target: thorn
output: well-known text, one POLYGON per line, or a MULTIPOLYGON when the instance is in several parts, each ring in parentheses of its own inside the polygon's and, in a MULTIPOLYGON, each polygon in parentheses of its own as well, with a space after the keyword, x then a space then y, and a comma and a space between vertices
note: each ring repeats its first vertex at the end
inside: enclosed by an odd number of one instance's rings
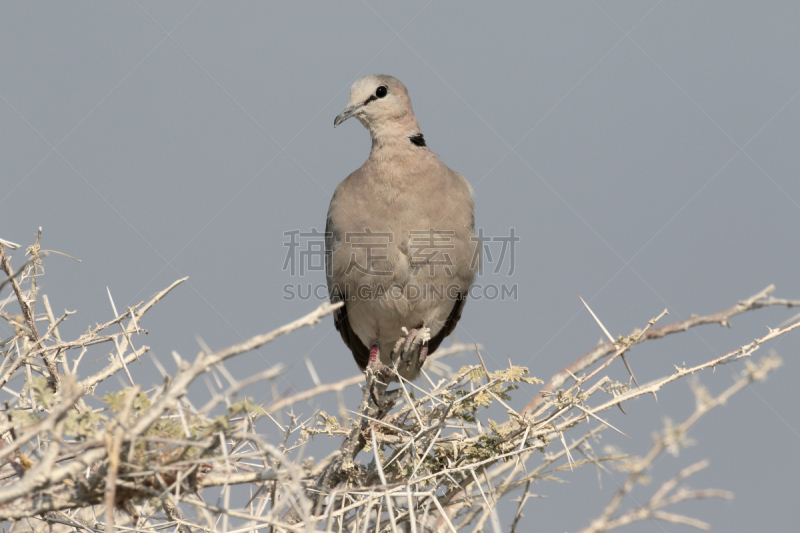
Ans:
POLYGON ((116 309, 116 308, 109 288, 107 284, 106 286, 108 294, 114 314, 115 317, 119 316, 116 309))
POLYGON ((626 437, 630 438, 629 436, 609 423, 604 420, 593 413, 587 409, 581 406, 582 405, 575 404, 576 407, 585 413, 587 417, 592 417, 596 419, 605 425, 616 431, 626 437))
POLYGON ((596 322, 600 327, 611 343, 614 344, 615 342, 614 338, 611 335, 599 319, 588 305, 578 293, 578 297, 590 313, 596 322))
POLYGON ((203 351, 205 356, 206 355, 210 354, 213 352, 203 339, 198 335, 194 338, 198 344, 203 351))
POLYGON ((475 348, 478 356, 485 375, 487 383, 490 381, 489 374, 481 355, 480 350, 476 342, 475 344, 475 348))
POLYGON ((136 314, 135 309, 129 306, 128 309, 129 309, 131 313, 131 317, 133 321, 134 326, 136 330, 137 336, 139 335, 140 331, 140 329, 138 323, 136 319, 136 314))
POLYGON ((620 353, 622 361, 624 362, 625 366, 634 382, 638 390, 638 388, 640 388, 638 383, 627 361, 625 357, 625 353, 621 354, 620 353))
POLYGON ((563 369, 571 376, 576 383, 579 383, 579 379, 567 368, 563 369))
POLYGON ((313 364, 307 354, 304 357, 305 363, 308 369, 310 375, 315 386, 319 387, 321 384, 319 377, 314 368, 313 364))

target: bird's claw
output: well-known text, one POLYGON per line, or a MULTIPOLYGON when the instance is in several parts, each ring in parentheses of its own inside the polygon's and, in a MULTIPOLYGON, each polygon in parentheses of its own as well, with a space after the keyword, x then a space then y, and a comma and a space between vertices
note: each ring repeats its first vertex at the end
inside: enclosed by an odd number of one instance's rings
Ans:
POLYGON ((379 348, 377 343, 371 346, 367 368, 367 370, 377 377, 382 377, 388 380, 394 378, 394 371, 380 361, 379 348))
POLYGON ((416 361, 417 368, 421 368, 427 356, 428 350, 428 343, 430 339, 430 329, 426 327, 410 329, 403 328, 404 335, 400 337, 396 343, 391 356, 396 368, 404 364, 409 368, 416 361))
POLYGON ((395 372, 380 361, 379 348, 377 342, 371 346, 368 364, 366 370, 369 386, 370 396, 376 406, 380 407, 383 403, 379 401, 378 395, 383 396, 386 387, 395 377, 395 372), (380 383, 380 394, 376 394, 376 382, 380 383))
POLYGON ((376 394, 376 382, 378 382, 382 385, 381 390, 385 390, 386 386, 392 381, 396 374, 390 368, 379 361, 368 363, 367 372, 368 378, 370 382, 370 396, 377 407, 378 406, 382 405, 376 394))

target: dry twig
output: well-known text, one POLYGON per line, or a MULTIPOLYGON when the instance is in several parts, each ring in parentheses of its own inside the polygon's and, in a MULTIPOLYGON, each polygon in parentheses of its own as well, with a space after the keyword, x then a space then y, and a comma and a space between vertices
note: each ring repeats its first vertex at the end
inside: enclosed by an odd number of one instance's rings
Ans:
POLYGON ((0 386, 18 397, 0 420, 4 446, 0 450, 0 521, 37 517, 33 527, 114 531, 130 520, 137 530, 152 531, 175 526, 182 532, 218 529, 304 531, 335 528, 342 531, 446 531, 500 529, 497 501, 522 490, 511 531, 519 524, 532 482, 546 482, 583 465, 615 464, 628 469, 629 477, 604 512, 586 531, 600 532, 648 518, 705 527, 702 522, 665 509, 685 500, 730 495, 718 490, 692 491, 681 487, 682 481, 707 464, 691 465, 661 485, 645 506, 619 514, 619 505, 662 452, 681 446, 691 425, 753 380, 763 379, 780 364, 775 355, 747 365, 738 383, 714 399, 698 391, 697 411, 679 426, 668 425, 645 458, 633 460, 616 450, 597 456, 589 444, 606 428, 622 432, 599 415, 604 411, 690 375, 751 356, 762 344, 800 328, 800 323, 791 324, 724 355, 633 388, 615 382, 603 373, 612 362, 640 343, 708 323, 727 325, 731 316, 768 306, 795 306, 800 302, 771 298, 772 286, 720 313, 654 328, 655 320, 628 337, 599 346, 549 380, 536 399, 519 411, 513 407, 514 390, 543 383, 518 366, 489 370, 477 346, 457 344, 442 350, 445 354, 476 350, 481 363, 452 371, 437 363, 443 379, 424 385, 402 382, 394 390, 377 375, 358 375, 333 383, 322 383, 309 365, 316 385, 308 390, 258 404, 240 393, 258 382, 275 380, 284 370, 280 364, 239 380, 225 368, 226 361, 321 320, 338 306, 325 303, 301 319, 221 350, 203 350, 191 363, 174 354, 179 370, 172 376, 154 359, 165 382, 155 390, 142 392, 138 385, 110 392, 103 399, 104 411, 87 405, 99 386, 150 349, 131 345, 133 334, 144 331, 145 314, 185 280, 178 280, 149 299, 128 309, 73 340, 63 339, 58 328, 72 313, 56 318, 45 295, 40 296, 46 313, 36 316, 37 276, 43 269, 38 236, 29 261, 15 271, 0 242, 0 261, 21 312, 15 314, 0 307, 0 317, 13 327, 14 337, 0 341, 0 386), (77 378, 84 353, 106 347, 108 365, 88 377, 77 378), (323 459, 302 458, 306 443, 313 438, 334 439, 332 449, 323 459), (198 410, 186 398, 201 376, 207 376, 212 397, 198 410), (339 417, 320 409, 309 413, 307 402, 332 393, 340 397, 339 417), (342 390, 361 385, 361 401, 349 419, 341 398, 342 390), (262 423, 276 425, 281 435, 274 443, 260 433, 262 423), (503 414, 500 422, 487 418, 485 408, 494 406, 503 414), (254 489, 244 498, 232 488, 248 485, 254 489), (20 380, 24 386, 19 394, 6 388, 20 380), (40 319, 49 325, 41 336, 35 323, 40 319), (595 425, 588 431, 577 431, 582 421, 595 425), (570 378, 572 386, 560 389, 570 378))

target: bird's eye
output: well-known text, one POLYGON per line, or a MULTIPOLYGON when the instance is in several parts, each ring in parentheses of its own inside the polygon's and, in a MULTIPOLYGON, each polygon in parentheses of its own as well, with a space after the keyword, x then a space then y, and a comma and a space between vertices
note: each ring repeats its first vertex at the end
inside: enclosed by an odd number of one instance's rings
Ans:
POLYGON ((378 98, 382 98, 386 96, 388 92, 387 87, 385 86, 382 86, 378 87, 375 93, 375 94, 378 98))

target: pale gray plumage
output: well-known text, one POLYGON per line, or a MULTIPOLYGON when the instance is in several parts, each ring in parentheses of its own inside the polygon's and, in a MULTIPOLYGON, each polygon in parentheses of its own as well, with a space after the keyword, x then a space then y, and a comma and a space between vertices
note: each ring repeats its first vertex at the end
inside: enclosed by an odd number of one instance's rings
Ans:
POLYGON ((430 328, 430 340, 410 357, 407 349, 402 358, 413 357, 397 367, 401 375, 410 380, 417 376, 426 353, 432 353, 455 328, 480 261, 480 244, 474 236, 474 210, 471 187, 461 175, 448 168, 426 145, 413 112, 406 87, 397 79, 384 75, 362 77, 352 85, 350 103, 335 120, 334 127, 354 116, 371 132, 372 148, 367 161, 337 186, 329 207, 326 234, 326 256, 327 280, 331 302, 346 300, 334 317, 336 326, 362 370, 375 364, 376 348, 382 365, 392 366, 391 352, 398 340, 405 336, 403 329, 430 328))

